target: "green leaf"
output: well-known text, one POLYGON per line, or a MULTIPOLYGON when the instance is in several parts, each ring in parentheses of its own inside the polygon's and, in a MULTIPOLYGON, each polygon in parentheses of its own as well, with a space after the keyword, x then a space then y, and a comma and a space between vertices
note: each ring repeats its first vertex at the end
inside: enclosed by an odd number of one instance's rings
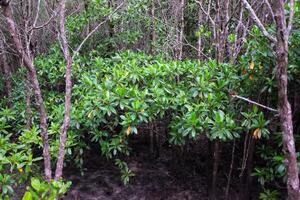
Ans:
POLYGON ((31 180, 31 185, 36 191, 40 191, 41 189, 40 185, 41 187, 41 185, 40 181, 36 178, 33 177, 31 180))
POLYGON ((28 191, 26 192, 25 193, 23 197, 22 200, 32 200, 32 194, 28 191))

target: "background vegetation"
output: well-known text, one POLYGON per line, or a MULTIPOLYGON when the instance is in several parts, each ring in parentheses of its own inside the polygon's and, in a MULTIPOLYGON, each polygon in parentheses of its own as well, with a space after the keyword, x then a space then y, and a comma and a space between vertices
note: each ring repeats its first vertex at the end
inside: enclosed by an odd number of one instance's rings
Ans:
POLYGON ((299 46, 300 42, 300 1, 255 1, 217 0, 201 1, 128 0, 44 1, 0 1, 1 8, 0 29, 1 71, 0 88, 0 199, 12 199, 20 190, 24 199, 54 199, 63 196, 72 186, 63 173, 63 167, 75 166, 83 175, 85 161, 89 159, 89 151, 96 151, 103 157, 114 162, 120 171, 120 177, 124 184, 129 184, 135 173, 126 162, 135 147, 129 144, 140 135, 145 134, 145 125, 149 130, 149 159, 157 159, 167 146, 175 157, 187 165, 193 165, 188 158, 192 152, 199 151, 197 144, 206 141, 205 152, 194 160, 206 155, 209 199, 233 199, 232 191, 239 190, 239 199, 299 199, 299 180, 298 176, 300 132, 300 92, 299 46), (222 177, 218 174, 226 170, 226 185, 220 186, 222 177), (287 50, 285 65, 281 48, 287 50), (280 79, 287 74, 288 86, 280 79))

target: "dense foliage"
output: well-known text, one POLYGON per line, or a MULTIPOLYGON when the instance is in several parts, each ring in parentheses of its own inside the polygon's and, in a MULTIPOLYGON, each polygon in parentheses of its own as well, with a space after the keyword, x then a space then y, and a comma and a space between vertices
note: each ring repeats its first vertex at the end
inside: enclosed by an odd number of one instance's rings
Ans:
MULTIPOLYGON (((138 128, 141 123, 148 123, 156 119, 163 119, 167 111, 172 111, 172 119, 169 126, 171 131, 169 137, 169 144, 180 145, 185 144, 185 138, 196 140, 200 134, 204 134, 211 140, 219 139, 224 141, 233 140, 250 131, 256 130, 257 138, 266 137, 269 132, 265 129, 268 123, 256 107, 247 106, 241 114, 241 104, 230 96, 231 91, 240 93, 241 84, 251 82, 248 74, 243 75, 239 70, 227 64, 218 64, 212 60, 206 63, 202 63, 198 61, 167 61, 159 57, 148 56, 143 53, 124 52, 109 58, 103 59, 94 53, 89 56, 78 59, 74 65, 74 88, 71 125, 66 146, 67 157, 69 161, 81 167, 84 161, 83 152, 93 141, 101 145, 101 153, 109 158, 117 158, 121 154, 130 154, 126 140, 133 134, 138 134, 138 128)), ((49 129, 51 152, 55 159, 58 147, 59 126, 61 122, 63 110, 63 93, 58 90, 61 86, 60 60, 54 49, 53 53, 45 59, 41 57, 36 61, 39 68, 41 83, 52 83, 43 86, 46 97, 46 103, 49 121, 49 129)), ((20 137, 28 149, 34 145, 41 148, 41 144, 35 118, 33 121, 33 128, 22 131, 20 137)), ((15 102, 16 107, 12 110, 7 108, 6 112, 23 112, 24 105, 24 99, 20 99, 19 103, 15 102)), ((132 176, 131 170, 127 169, 126 165, 118 164, 123 172, 123 180, 128 183, 128 177, 132 176)), ((25 121, 25 114, 19 116, 18 122, 25 121)), ((22 94, 15 92, 16 97, 22 94)), ((3 127, 4 131, 10 127, 3 127)), ((18 81, 16 84, 23 84, 18 81)))
MULTIPOLYGON (((226 151, 233 146, 232 155, 223 159, 226 164, 231 157, 228 189, 232 175, 234 181, 254 178, 254 182, 259 190, 259 198, 264 200, 285 198, 287 177, 286 158, 283 151, 282 131, 277 107, 279 86, 276 81, 277 56, 275 47, 248 15, 238 1, 230 1, 233 12, 227 23, 216 1, 187 2, 182 9, 176 1, 174 5, 167 1, 130 0, 119 4, 110 0, 104 1, 85 1, 78 6, 75 1, 68 1, 67 6, 70 11, 65 19, 69 46, 72 51, 72 89, 70 125, 67 129, 67 140, 65 146, 65 166, 75 166, 83 175, 85 162, 88 158, 86 152, 95 147, 104 158, 111 160, 120 171, 120 176, 124 184, 129 184, 131 178, 135 175, 126 162, 126 158, 133 152, 129 142, 143 133, 143 125, 152 127, 153 123, 168 119, 164 125, 168 132, 162 142, 175 151, 179 149, 184 152, 190 141, 197 143, 204 138, 210 143, 207 147, 216 176, 218 169, 217 156, 219 150, 211 149, 212 144, 224 144, 226 151), (180 44, 182 56, 176 56, 180 44), (82 44, 81 49, 75 49, 82 44)), ((11 199, 20 186, 26 186, 22 192, 24 200, 38 199, 53 200, 65 194, 71 186, 71 182, 62 179, 45 181, 42 174, 43 146, 40 124, 40 113, 30 75, 22 59, 16 65, 14 49, 9 57, 8 64, 17 66, 11 72, 10 80, 12 85, 11 94, 5 92, 8 77, 0 75, 0 199, 11 199)), ((66 58, 62 53, 62 42, 44 39, 37 50, 29 53, 37 73, 37 80, 41 89, 46 110, 52 169, 59 156, 61 129, 65 113, 66 73, 66 58)), ((296 150, 300 143, 299 91, 300 59, 299 51, 300 39, 299 1, 295 1, 295 13, 294 26, 289 37, 288 66, 288 98, 292 105, 296 150)), ((263 20, 267 32, 275 35, 277 29, 268 10, 263 20)), ((49 20, 45 25, 54 28, 41 36, 46 38, 58 37, 55 22, 49 20)), ((39 28, 34 28, 20 33, 25 34, 23 43, 27 44, 31 31, 39 28)), ((290 18, 288 14, 290 7, 286 5, 286 19, 290 18)), ((9 31, 3 30, 3 38, 7 37, 9 31)), ((38 45, 38 38, 28 46, 38 45)), ((299 167, 300 153, 296 152, 299 167)))

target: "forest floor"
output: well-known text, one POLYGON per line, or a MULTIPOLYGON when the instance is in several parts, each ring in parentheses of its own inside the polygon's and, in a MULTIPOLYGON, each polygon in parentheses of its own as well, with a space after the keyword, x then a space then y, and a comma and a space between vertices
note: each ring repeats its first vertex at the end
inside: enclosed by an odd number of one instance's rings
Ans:
MULTIPOLYGON (((136 175, 130 179, 130 183, 125 187, 121 181, 119 169, 111 162, 107 161, 101 157, 99 152, 88 152, 89 158, 85 165, 86 169, 84 175, 77 174, 72 170, 66 170, 67 179, 72 181, 72 188, 63 199, 66 200, 151 200, 204 200, 208 199, 208 184, 211 177, 207 175, 204 162, 195 157, 187 163, 179 161, 171 150, 166 148, 162 148, 159 158, 153 159, 149 153, 149 144, 141 143, 134 146, 132 153, 126 160, 129 167, 136 175)), ((223 185, 224 187, 219 187, 218 195, 217 199, 224 199, 224 190, 226 183, 225 177, 218 179, 218 186, 223 185)), ((236 200, 235 192, 231 192, 231 196, 229 199, 236 200)))

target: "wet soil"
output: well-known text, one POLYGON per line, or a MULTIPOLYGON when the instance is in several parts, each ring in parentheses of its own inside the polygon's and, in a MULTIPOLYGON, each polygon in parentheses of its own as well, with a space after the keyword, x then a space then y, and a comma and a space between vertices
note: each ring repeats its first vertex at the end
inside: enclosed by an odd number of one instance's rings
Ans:
MULTIPOLYGON (((207 174, 207 170, 205 161, 201 159, 201 155, 192 155, 190 160, 186 160, 178 159, 178 155, 174 154, 174 149, 162 148, 159 158, 153 158, 149 151, 149 145, 141 143, 134 146, 130 157, 124 158, 130 168, 136 175, 130 179, 130 183, 125 187, 121 181, 119 169, 111 162, 100 157, 100 153, 89 152, 89 159, 85 164, 86 169, 83 176, 72 170, 66 171, 67 179, 72 181, 72 188, 63 199, 66 200, 118 200, 122 199, 131 200, 208 200, 208 184, 211 177, 207 174)), ((220 186, 218 199, 223 199, 222 195, 224 188, 220 186)), ((226 185, 226 180, 219 179, 219 185, 226 185)), ((229 199, 237 199, 233 197, 229 199)))

